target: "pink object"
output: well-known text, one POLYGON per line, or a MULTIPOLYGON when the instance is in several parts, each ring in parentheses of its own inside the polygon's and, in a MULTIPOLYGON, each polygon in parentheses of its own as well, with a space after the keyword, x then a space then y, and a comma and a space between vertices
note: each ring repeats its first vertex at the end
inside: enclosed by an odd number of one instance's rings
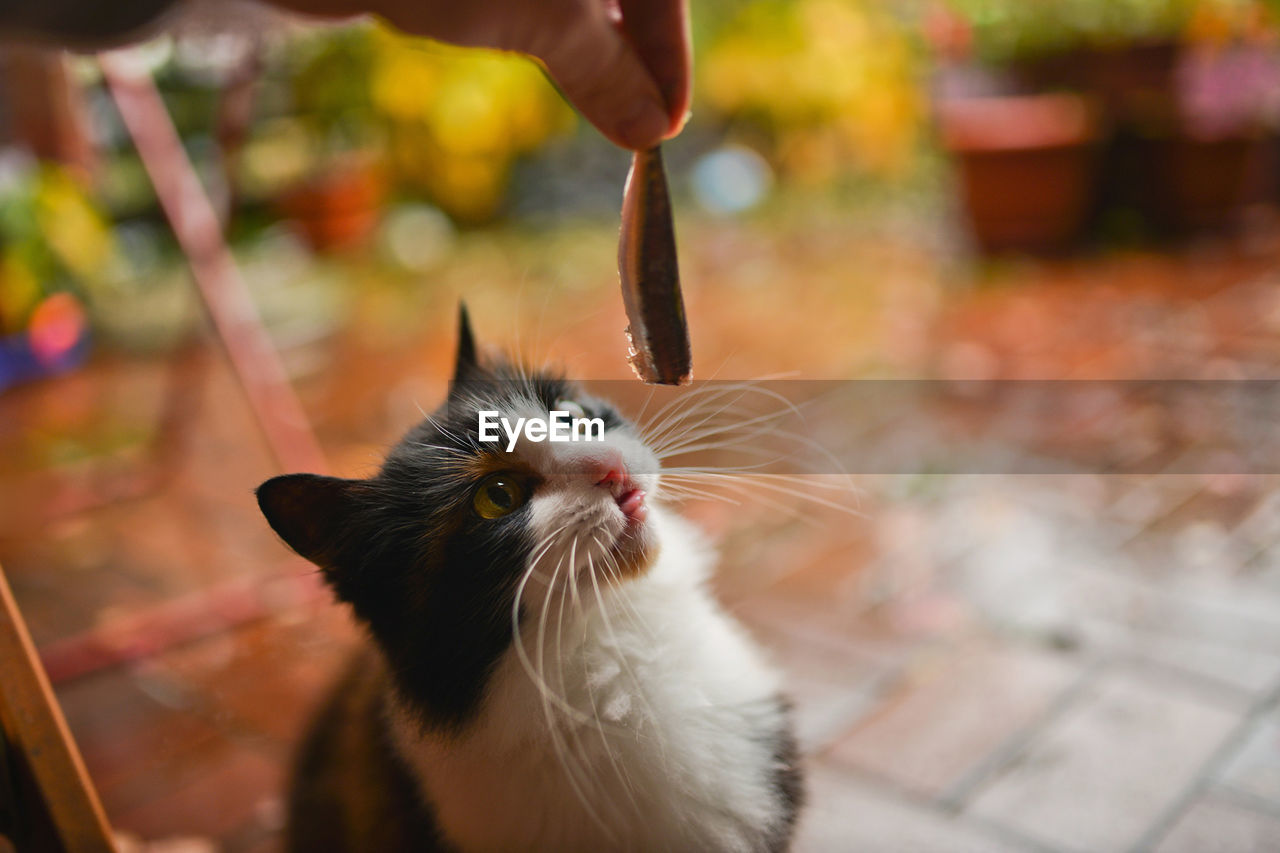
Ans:
POLYGON ((269 579, 255 578, 234 579, 172 599, 41 646, 39 655, 51 681, 59 684, 108 667, 154 656, 174 646, 217 634, 289 609, 321 605, 329 599, 329 593, 317 574, 299 560, 290 560, 281 573, 269 579))
POLYGON ((617 505, 629 521, 637 523, 644 521, 647 516, 647 508, 645 504, 645 492, 640 489, 633 488, 620 495, 617 499, 617 505))
POLYGON ((596 486, 611 487, 617 484, 621 484, 625 479, 625 469, 610 465, 604 472, 596 482, 596 486))
POLYGON ((587 463, 587 473, 593 480, 597 486, 606 487, 617 493, 617 487, 626 483, 629 479, 629 474, 624 460, 620 453, 613 451, 605 451, 603 455, 590 457, 587 463))

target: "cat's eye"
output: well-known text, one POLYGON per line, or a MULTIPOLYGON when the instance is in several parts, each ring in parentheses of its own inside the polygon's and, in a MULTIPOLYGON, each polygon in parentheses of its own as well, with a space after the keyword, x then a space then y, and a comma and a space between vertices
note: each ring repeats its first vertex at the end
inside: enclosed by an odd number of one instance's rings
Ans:
POLYGON ((491 520, 502 517, 514 511, 524 504, 526 498, 525 487, 510 474, 494 474, 482 481, 473 497, 473 506, 477 514, 482 518, 491 520))
POLYGON ((560 399, 555 402, 554 410, 567 412, 571 418, 582 418, 587 416, 585 408, 574 400, 566 399, 560 399))

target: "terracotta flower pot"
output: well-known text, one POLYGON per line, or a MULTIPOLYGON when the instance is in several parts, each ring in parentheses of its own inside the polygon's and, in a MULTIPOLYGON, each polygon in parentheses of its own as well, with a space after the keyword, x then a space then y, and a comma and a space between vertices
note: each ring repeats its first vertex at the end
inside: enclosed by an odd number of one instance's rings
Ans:
POLYGON ((1053 251, 1068 248, 1079 235, 1094 191, 1099 131, 1095 110, 1081 96, 1045 95, 967 98, 945 101, 938 105, 937 115, 942 141, 954 158, 965 212, 976 243, 985 251, 1053 251))
POLYGON ((276 203, 281 212, 295 223, 303 237, 314 250, 322 252, 356 248, 367 243, 379 221, 385 193, 385 186, 379 169, 371 160, 354 159, 337 163, 327 172, 308 179, 282 194, 276 203))

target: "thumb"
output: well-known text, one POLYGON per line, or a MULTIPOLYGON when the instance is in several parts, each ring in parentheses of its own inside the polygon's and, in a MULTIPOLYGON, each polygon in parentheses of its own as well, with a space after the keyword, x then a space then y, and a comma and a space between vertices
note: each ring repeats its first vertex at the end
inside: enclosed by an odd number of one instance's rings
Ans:
POLYGON ((542 62, 550 76, 568 100, 609 139, 622 147, 639 150, 657 145, 667 133, 671 124, 662 94, 647 68, 597 0, 568 0, 544 7, 538 21, 528 28, 521 28, 520 43, 503 45, 530 54, 542 62))

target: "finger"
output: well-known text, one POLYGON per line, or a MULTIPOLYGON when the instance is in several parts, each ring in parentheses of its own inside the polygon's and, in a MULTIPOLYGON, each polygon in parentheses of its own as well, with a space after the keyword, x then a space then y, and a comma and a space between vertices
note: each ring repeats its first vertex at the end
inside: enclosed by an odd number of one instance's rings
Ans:
POLYGON ((647 68, 624 36, 609 20, 602 5, 594 0, 572 0, 545 7, 537 23, 525 28, 509 47, 529 53, 543 62, 549 74, 569 101, 594 125, 615 144, 637 150, 649 148, 661 141, 672 126, 665 99, 647 68))
POLYGON ((622 14, 622 28, 628 40, 646 67, 653 76, 663 96, 669 120, 668 133, 677 133, 685 121, 690 101, 690 80, 691 58, 686 0, 618 0, 622 14))

